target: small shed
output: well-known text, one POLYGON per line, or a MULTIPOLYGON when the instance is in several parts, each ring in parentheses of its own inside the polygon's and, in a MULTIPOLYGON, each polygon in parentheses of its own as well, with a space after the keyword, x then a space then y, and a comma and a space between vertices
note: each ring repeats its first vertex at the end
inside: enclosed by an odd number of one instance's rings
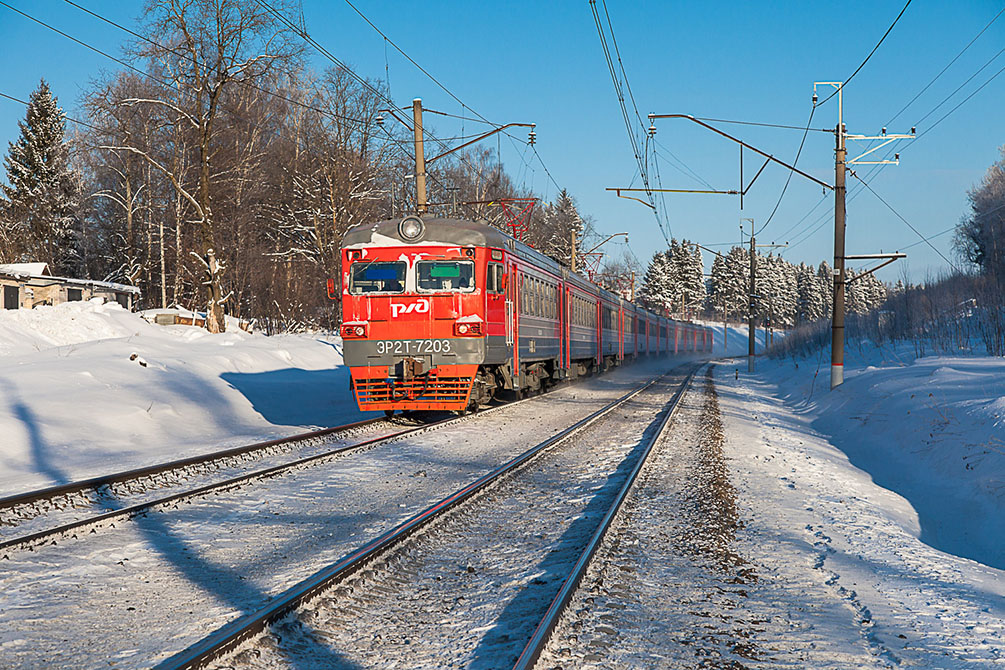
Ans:
MULTIPOLYGON (((142 318, 151 323, 164 326, 177 325, 193 326, 201 328, 205 327, 206 321, 206 315, 202 312, 196 312, 179 307, 157 308, 146 310, 139 314, 142 318)), ((249 332, 253 332, 254 325, 252 321, 227 317, 229 323, 228 328, 235 322, 240 329, 249 332)))
POLYGON ((118 283, 51 276, 46 263, 16 263, 14 264, 0 264, 0 291, 2 291, 2 308, 7 309, 30 309, 40 305, 54 305, 67 302, 84 301, 97 297, 102 298, 106 301, 114 301, 131 310, 135 300, 140 294, 139 288, 118 283))

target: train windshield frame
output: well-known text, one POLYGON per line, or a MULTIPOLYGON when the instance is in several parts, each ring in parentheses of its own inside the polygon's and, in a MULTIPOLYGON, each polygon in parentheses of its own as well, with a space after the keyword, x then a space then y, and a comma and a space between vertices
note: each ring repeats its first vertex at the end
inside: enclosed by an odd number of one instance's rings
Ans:
POLYGON ((439 293, 443 292, 456 293, 469 293, 475 291, 475 266, 473 261, 463 260, 426 260, 415 263, 416 283, 419 292, 430 293, 439 293))
POLYGON ((353 295, 378 294, 399 294, 405 292, 408 266, 404 261, 364 261, 353 263, 350 268, 349 293, 353 295))

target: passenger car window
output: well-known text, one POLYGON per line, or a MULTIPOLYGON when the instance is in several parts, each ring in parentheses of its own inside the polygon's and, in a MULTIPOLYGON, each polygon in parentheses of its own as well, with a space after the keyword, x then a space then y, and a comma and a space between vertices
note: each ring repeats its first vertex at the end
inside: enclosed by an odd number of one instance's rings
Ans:
POLYGON ((416 264, 417 287, 421 291, 436 291, 469 292, 474 290, 474 263, 469 261, 421 261, 416 264))
POLYGON ((370 293, 404 293, 407 265, 404 261, 386 262, 357 262, 352 264, 350 272, 349 292, 353 295, 358 295, 370 293))

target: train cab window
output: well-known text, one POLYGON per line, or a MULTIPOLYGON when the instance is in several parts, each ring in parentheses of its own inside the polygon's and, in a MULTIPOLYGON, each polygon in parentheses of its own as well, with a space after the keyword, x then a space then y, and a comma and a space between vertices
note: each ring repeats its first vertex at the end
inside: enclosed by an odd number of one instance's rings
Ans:
POLYGON ((403 293, 405 288, 405 280, 407 265, 404 261, 384 262, 371 261, 353 263, 350 272, 349 292, 353 295, 359 295, 371 293, 403 293))
POLYGON ((470 261, 419 261, 416 265, 417 286, 420 291, 433 292, 449 291, 454 292, 469 292, 474 290, 474 263, 470 261))
POLYGON ((487 281, 486 288, 491 293, 503 293, 503 279, 504 269, 501 264, 491 263, 487 265, 487 281))

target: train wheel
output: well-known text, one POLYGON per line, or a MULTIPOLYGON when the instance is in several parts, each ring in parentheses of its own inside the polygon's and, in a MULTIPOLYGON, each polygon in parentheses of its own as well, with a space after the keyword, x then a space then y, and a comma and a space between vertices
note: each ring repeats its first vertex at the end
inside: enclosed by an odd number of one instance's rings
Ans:
POLYGON ((386 418, 390 419, 394 414, 394 410, 384 410, 385 416, 386 418))

